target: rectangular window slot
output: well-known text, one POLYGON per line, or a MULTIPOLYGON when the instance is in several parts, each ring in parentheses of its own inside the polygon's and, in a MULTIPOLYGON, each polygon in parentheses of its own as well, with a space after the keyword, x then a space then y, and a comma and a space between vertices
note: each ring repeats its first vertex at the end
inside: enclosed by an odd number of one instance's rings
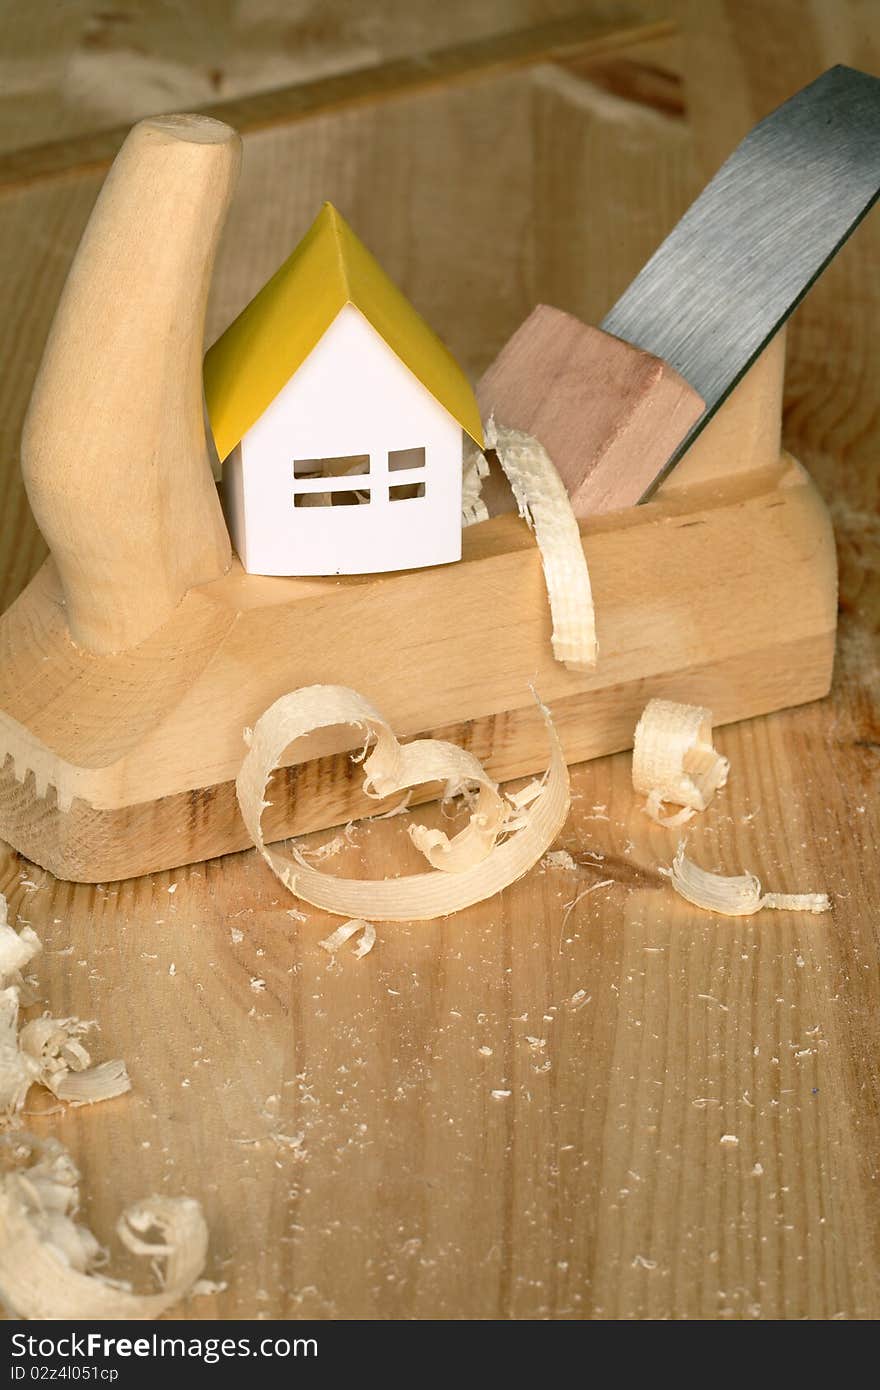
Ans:
POLYGON ((358 455, 312 459, 295 459, 293 465, 294 477, 306 479, 323 478, 331 478, 364 475, 369 473, 370 461, 369 455, 358 455))
POLYGON ((389 501, 394 501, 421 498, 425 496, 425 482, 389 486, 389 501))
POLYGON ((424 468, 426 463, 426 452, 424 448, 412 448, 408 449, 389 451, 388 458, 388 465, 389 471, 402 471, 407 469, 424 468))
POLYGON ((370 500, 370 491, 335 490, 328 492, 298 492, 294 494, 294 507, 345 506, 368 504, 370 500))

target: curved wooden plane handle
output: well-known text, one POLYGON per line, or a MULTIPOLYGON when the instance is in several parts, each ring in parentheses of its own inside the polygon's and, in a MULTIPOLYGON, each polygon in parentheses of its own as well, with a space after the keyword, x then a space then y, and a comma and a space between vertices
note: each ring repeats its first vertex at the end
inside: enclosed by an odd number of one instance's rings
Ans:
POLYGON ((36 380, 22 437, 22 471, 31 506, 58 568, 64 590, 70 636, 78 645, 103 653, 132 648, 162 624, 190 586, 219 577, 230 565, 230 545, 211 471, 204 429, 202 374, 204 316, 214 256, 240 166, 240 140, 230 127, 206 117, 179 115, 142 120, 128 135, 102 188, 68 275, 36 380))

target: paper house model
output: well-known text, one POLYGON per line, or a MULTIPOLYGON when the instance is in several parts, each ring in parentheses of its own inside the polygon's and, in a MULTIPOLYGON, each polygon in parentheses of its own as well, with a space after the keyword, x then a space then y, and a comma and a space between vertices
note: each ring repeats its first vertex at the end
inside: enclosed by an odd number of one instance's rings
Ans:
POLYGON ((224 506, 234 546, 246 571, 268 575, 315 575, 363 573, 428 566, 460 559, 463 431, 482 446, 480 416, 474 393, 454 358, 386 275, 333 206, 327 203, 295 251, 207 353, 205 364, 206 405, 223 471, 224 506))

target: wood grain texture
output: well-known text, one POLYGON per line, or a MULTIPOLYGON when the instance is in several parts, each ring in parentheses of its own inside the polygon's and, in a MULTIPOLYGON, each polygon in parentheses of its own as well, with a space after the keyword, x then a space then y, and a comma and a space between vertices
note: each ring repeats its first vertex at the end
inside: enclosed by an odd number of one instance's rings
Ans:
MULTIPOLYGON (((97 9, 91 0, 65 0, 64 5, 39 14, 15 4, 6 7, 0 77, 0 149, 12 151, 53 140, 76 138, 156 113, 160 101, 168 109, 189 109, 208 102, 268 91, 440 49, 564 19, 583 7, 579 0, 447 0, 441 8, 424 0, 379 0, 366 7, 357 0, 322 0, 318 6, 259 0, 218 0, 187 5, 185 12, 172 0, 146 6, 127 1, 97 9)), ((640 12, 654 9, 642 0, 640 12)))
MULTIPOLYGON (((559 471, 578 519, 636 505, 705 409, 705 403, 680 375, 664 362, 552 306, 538 305, 506 344, 480 380, 476 393, 484 420, 495 413, 500 423, 539 438, 559 471)), ((725 475, 735 458, 742 467, 739 441, 727 454, 717 456, 718 474, 725 475)))
POLYGON ((736 476, 737 472, 772 467, 780 448, 786 355, 787 326, 783 325, 709 422, 662 485, 662 496, 674 497, 699 482, 706 482, 719 477, 719 462, 725 459, 727 477, 736 476))
MULTIPOLYGON (((407 16, 422 31, 420 40, 390 42, 384 62, 372 54, 365 64, 315 61, 315 66, 335 69, 307 80, 304 74, 290 86, 266 82, 256 67, 243 94, 209 101, 191 72, 188 84, 159 60, 155 64, 158 91, 181 90, 171 101, 171 108, 186 107, 234 126, 245 133, 311 118, 321 113, 347 109, 493 75, 554 58, 598 56, 669 34, 672 27, 654 0, 630 4, 571 11, 518 27, 508 5, 495 30, 469 5, 450 24, 451 12, 444 6, 445 36, 426 7, 407 16)), ((37 145, 30 139, 0 155, 0 187, 15 186, 60 175, 108 168, 126 135, 129 124, 107 130, 105 121, 97 128, 37 145)), ((122 95, 111 72, 104 71, 109 89, 116 89, 116 104, 138 115, 159 114, 170 109, 164 102, 157 106, 155 90, 143 97, 141 110, 132 105, 132 91, 122 95)))
MULTIPOLYGON (((560 840, 575 867, 540 867, 497 899, 442 923, 385 929, 370 956, 329 966, 317 943, 332 923, 316 911, 302 922, 255 854, 101 888, 63 885, 8 851, 0 861, 0 888, 45 941, 38 982, 52 1011, 100 1018, 103 1054, 127 1057, 135 1092, 98 1109, 29 1119, 69 1143, 84 1171, 87 1216, 108 1244, 121 1205, 152 1189, 201 1196, 212 1228, 208 1275, 229 1281, 225 1293, 183 1305, 182 1316, 503 1318, 874 1319, 880 1314, 880 1071, 880 813, 878 809, 880 569, 880 409, 880 220, 867 219, 790 324, 784 441, 808 466, 835 515, 840 565, 840 639, 830 699, 719 730, 716 743, 732 764, 730 783, 692 827, 688 851, 707 869, 758 872, 769 889, 829 891, 831 919, 774 913, 739 921, 714 919, 674 899, 656 869, 670 860, 676 836, 647 822, 631 794, 628 754, 574 769, 572 816, 560 840), (305 1134, 300 1159, 279 1147, 270 1133, 305 1134)), ((878 42, 858 2, 699 3, 680 11, 681 45, 637 55, 636 67, 594 86, 573 66, 546 68, 359 113, 308 120, 283 135, 254 136, 249 205, 232 216, 212 308, 215 333, 233 316, 302 232, 322 195, 338 200, 401 283, 476 375, 539 300, 596 323, 748 126, 833 61, 880 69, 878 42), (297 180, 278 177, 293 159, 297 180)), ((96 188, 87 178, 6 198, 0 208, 0 257, 17 272, 3 278, 1 420, 9 482, 1 512, 4 603, 18 592, 43 555, 14 478, 17 434, 51 312, 96 188)), ((401 817, 359 829, 326 867, 374 877, 415 867, 401 817)))

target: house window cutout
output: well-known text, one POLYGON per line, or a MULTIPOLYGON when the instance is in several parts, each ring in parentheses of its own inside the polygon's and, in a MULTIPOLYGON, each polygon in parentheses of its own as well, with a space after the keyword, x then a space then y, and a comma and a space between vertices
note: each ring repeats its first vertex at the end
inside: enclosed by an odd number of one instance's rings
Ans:
POLYGON ((418 498, 423 498, 425 495, 425 482, 405 484, 389 487, 389 501, 393 502, 396 501, 418 498))
POLYGON ((296 459, 293 464, 294 478, 330 478, 368 474, 370 466, 370 456, 367 454, 363 455, 310 459, 296 459))
POLYGON ((370 503, 370 492, 344 489, 338 489, 333 491, 323 492, 294 492, 294 507, 337 506, 345 506, 366 504, 370 503))
POLYGON ((344 478, 368 475, 370 470, 370 455, 357 455, 293 460, 294 479, 298 481, 335 480, 331 490, 323 491, 294 488, 294 507, 343 506, 365 504, 370 502, 369 487, 365 490, 340 488, 337 481, 344 478))
POLYGON ((413 448, 409 449, 388 451, 388 471, 399 471, 418 468, 424 468, 426 464, 426 452, 424 448, 413 448))

